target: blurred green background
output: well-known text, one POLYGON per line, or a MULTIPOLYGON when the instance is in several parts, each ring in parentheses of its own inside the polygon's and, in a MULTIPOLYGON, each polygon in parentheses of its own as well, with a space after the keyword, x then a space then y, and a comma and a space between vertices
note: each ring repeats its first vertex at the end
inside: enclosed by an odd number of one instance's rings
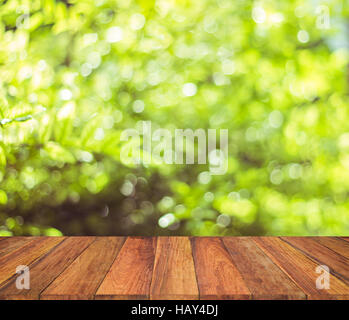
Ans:
POLYGON ((169 0, 87 0, 75 1, 33 0, 29 1, 1 0, 0 9, 0 235, 317 235, 349 235, 349 6, 346 0, 317 1, 169 0), (207 165, 151 165, 127 166, 120 162, 120 134, 124 129, 136 127, 140 120, 151 120, 153 125, 171 130, 178 128, 229 129, 229 170, 224 176, 210 176, 207 165), (182 90, 188 82, 192 91, 182 90))

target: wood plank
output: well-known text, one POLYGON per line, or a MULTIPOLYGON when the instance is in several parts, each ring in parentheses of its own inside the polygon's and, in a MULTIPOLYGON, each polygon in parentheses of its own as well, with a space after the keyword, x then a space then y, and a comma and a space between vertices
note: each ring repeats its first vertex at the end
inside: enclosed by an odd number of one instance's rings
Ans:
POLYGON ((328 266, 330 268, 330 272, 343 281, 349 286, 349 260, 341 255, 326 247, 314 240, 309 238, 299 237, 282 237, 280 238, 295 247, 299 249, 304 253, 320 264, 328 266))
POLYGON ((252 293, 252 299, 306 299, 305 295, 293 281, 273 263, 271 259, 267 256, 264 253, 251 238, 232 237, 223 238, 224 243, 231 255, 233 261, 235 265, 240 272, 247 286, 252 293))
POLYGON ((156 241, 156 237, 128 237, 118 256, 114 262, 104 280, 98 289, 96 295, 95 299, 113 299, 117 300, 126 299, 149 299, 149 294, 155 255, 156 241))
POLYGON ((16 271, 17 266, 22 265, 28 266, 36 260, 48 252, 54 247, 64 240, 64 237, 39 237, 29 242, 19 248, 10 253, 5 255, 0 258, 0 287, 2 287, 8 283, 11 279, 17 276, 16 271))
POLYGON ((95 239, 95 237, 69 237, 62 242, 41 259, 32 265, 30 265, 30 290, 18 290, 16 287, 15 279, 2 289, 0 291, 0 299, 30 300, 38 299, 41 292, 81 254, 95 239))
POLYGON ((39 237, 5 237, 1 239, 0 244, 0 257, 4 256, 4 255, 8 254, 24 245, 38 238, 39 237))
POLYGON ((191 245, 190 241, 188 237, 158 237, 157 246, 154 266, 153 277, 150 290, 150 295, 151 299, 156 299, 160 300, 167 299, 193 300, 199 298, 199 293, 197 284, 195 271, 191 245))
POLYGON ((94 299, 95 293, 98 287, 114 261, 124 242, 124 237, 99 237, 69 266, 44 290, 40 296, 40 299, 58 299, 62 300, 77 299, 89 300, 94 299))
POLYGON ((232 299, 304 299, 349 299, 349 237, 253 237, 245 238, 233 237, 229 238, 207 237, 131 237, 126 239, 114 237, 2 237, 0 241, 0 299, 94 299, 232 299), (27 265, 30 269, 30 290, 16 290, 15 283, 17 276, 15 272, 18 265, 27 265), (330 289, 316 289, 316 280, 320 274, 316 273, 316 268, 322 264, 330 267, 330 289))
POLYGON ((251 294, 244 281, 243 280, 241 275, 233 263, 229 253, 223 244, 221 238, 201 237, 191 239, 196 272, 200 295, 200 299, 211 300, 217 299, 221 300, 246 299, 250 298, 251 294))
POLYGON ((307 294, 308 299, 349 299, 349 288, 345 283, 333 276, 330 276, 330 289, 317 289, 316 284, 316 280, 321 275, 315 271, 319 265, 319 264, 298 250, 287 243, 276 237, 255 237, 254 240, 271 259, 307 294))
POLYGON ((346 241, 339 238, 333 237, 312 237, 310 238, 316 241, 322 245, 336 252, 346 258, 349 259, 349 242, 346 241))

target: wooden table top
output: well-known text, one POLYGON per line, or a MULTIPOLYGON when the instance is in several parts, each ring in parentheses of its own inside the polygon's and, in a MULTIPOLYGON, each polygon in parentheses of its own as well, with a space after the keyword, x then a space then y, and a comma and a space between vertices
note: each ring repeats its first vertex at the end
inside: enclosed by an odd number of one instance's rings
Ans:
POLYGON ((0 240, 0 299, 169 299, 331 299, 349 299, 349 237, 181 237, 7 237, 0 240), (17 289, 16 284, 20 275, 15 272, 18 265, 25 265, 29 267, 30 277, 30 289, 17 289), (329 267, 329 288, 317 288, 318 277, 327 276, 322 269, 318 270, 320 264, 329 267))

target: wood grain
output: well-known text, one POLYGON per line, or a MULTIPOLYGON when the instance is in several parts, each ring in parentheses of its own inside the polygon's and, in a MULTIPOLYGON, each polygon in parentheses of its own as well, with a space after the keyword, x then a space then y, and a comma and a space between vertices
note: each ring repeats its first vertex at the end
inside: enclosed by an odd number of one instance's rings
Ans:
POLYGON ((149 299, 149 294, 155 255, 156 238, 147 237, 128 237, 118 256, 114 262, 96 294, 96 299, 149 299))
POLYGON ((41 299, 59 299, 63 300, 70 299, 82 299, 84 300, 93 299, 97 289, 116 257, 124 241, 124 237, 100 237, 95 240, 79 257, 56 278, 40 296, 41 299))
POLYGON ((310 257, 316 261, 321 265, 325 265, 329 267, 331 273, 343 281, 348 285, 349 283, 349 260, 341 255, 326 247, 314 240, 309 238, 295 237, 282 237, 281 239, 302 251, 302 252, 310 257))
POLYGON ((316 272, 319 265, 319 263, 301 253, 301 252, 282 240, 276 237, 258 237, 254 238, 256 242, 269 257, 307 294, 308 299, 345 299, 349 298, 349 288, 345 283, 333 276, 330 276, 330 289, 317 289, 316 282, 320 274, 316 272))
POLYGON ((192 238, 192 247, 198 284, 200 295, 200 299, 206 300, 223 299, 233 300, 238 299, 250 299, 251 294, 244 281, 243 280, 241 275, 233 263, 229 253, 223 244, 220 238, 203 238, 192 238))
POLYGON ((349 259, 349 243, 339 238, 331 237, 312 237, 310 238, 316 241, 322 245, 336 252, 346 258, 349 259))
POLYGON ((167 237, 71 237, 0 237, 0 299, 164 299, 305 299, 349 299, 349 262, 348 255, 349 241, 342 237, 167 237), (16 290, 15 283, 17 278, 16 269, 20 264, 30 267, 30 290, 16 290), (315 272, 319 265, 327 265, 330 269, 330 289, 316 289, 316 280, 321 275, 315 272))
POLYGON ((11 281, 7 286, 0 290, 0 299, 30 300, 39 299, 40 294, 58 275, 64 271, 66 267, 70 265, 81 252, 85 250, 93 241, 96 237, 70 237, 62 242, 41 259, 37 262, 30 266, 30 290, 20 290, 16 289, 15 280, 11 281))
POLYGON ((48 252, 54 247, 65 239, 62 237, 41 237, 28 242, 19 248, 15 250, 10 253, 5 255, 0 258, 0 287, 4 286, 13 278, 17 276, 16 271, 17 266, 22 265, 28 266, 36 260, 48 252))
POLYGON ((0 242, 0 257, 1 257, 19 248, 25 244, 38 238, 36 237, 14 237, 16 238, 10 237, 5 237, 7 238, 2 238, 0 242))
POLYGON ((153 277, 150 290, 150 295, 152 300, 165 299, 171 299, 175 300, 180 299, 187 300, 198 299, 199 295, 190 240, 186 237, 158 237, 157 246, 154 266, 153 277))
POLYGON ((237 268, 240 272, 247 286, 252 293, 252 299, 305 299, 306 297, 303 291, 284 273, 272 261, 256 244, 251 238, 229 237, 223 239, 223 241, 231 255, 233 261, 237 268))

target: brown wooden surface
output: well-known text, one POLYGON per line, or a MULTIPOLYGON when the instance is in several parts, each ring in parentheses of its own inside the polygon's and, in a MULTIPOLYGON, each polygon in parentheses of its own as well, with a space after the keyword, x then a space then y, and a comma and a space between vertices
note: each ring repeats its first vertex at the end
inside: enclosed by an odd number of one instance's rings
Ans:
POLYGON ((93 299, 97 290, 117 255, 124 241, 124 238, 108 237, 101 237, 95 239, 89 247, 66 269, 59 275, 41 295, 41 299, 93 299))
POLYGON ((273 261, 277 265, 306 293, 309 299, 340 299, 349 298, 348 293, 348 288, 345 283, 335 277, 330 277, 330 289, 317 289, 315 283, 319 275, 316 271, 316 269, 320 264, 309 257, 304 255, 299 251, 281 239, 272 237, 262 237, 254 239, 263 250, 273 261))
POLYGON ((291 237, 282 237, 282 239, 301 251, 305 254, 310 257, 321 265, 325 265, 329 267, 331 271, 331 273, 343 281, 348 285, 349 283, 349 260, 343 256, 328 248, 322 245, 317 241, 313 238, 291 237))
POLYGON ((0 299, 38 299, 42 291, 71 264, 94 239, 93 237, 72 237, 65 240, 52 250, 45 258, 40 260, 35 264, 30 266, 30 290, 19 290, 16 288, 15 279, 2 289, 0 291, 0 299))
POLYGON ((220 238, 192 238, 193 253, 200 295, 201 299, 250 299, 251 294, 238 270, 235 266, 229 253, 220 238))
POLYGON ((96 296, 97 299, 149 299, 152 276, 155 254, 156 242, 156 238, 129 237, 126 241, 121 251, 98 290, 96 296))
POLYGON ((223 241, 230 253, 233 261, 237 268, 240 272, 247 286, 251 292, 254 299, 305 299, 306 297, 303 291, 276 265, 270 259, 258 246, 251 238, 243 238, 238 237, 234 238, 225 238, 223 241))
POLYGON ((331 238, 325 237, 327 238, 316 237, 312 237, 312 239, 318 242, 322 245, 334 251, 348 259, 349 259, 349 242, 345 241, 346 240, 341 241, 337 241, 340 239, 336 238, 331 238))
POLYGON ((1 257, 14 250, 21 247, 25 244, 35 240, 37 238, 35 237, 20 237, 16 238, 16 241, 13 241, 11 237, 7 237, 9 238, 2 238, 3 241, 0 241, 0 257, 1 257))
POLYGON ((16 276, 16 268, 21 265, 29 265, 46 253, 54 247, 64 240, 64 238, 51 237, 53 238, 45 237, 41 238, 37 238, 24 244, 24 245, 4 255, 0 259, 0 287, 3 287, 9 281, 16 276))
POLYGON ((346 237, 190 237, 29 237, 2 237, 0 241, 0 299, 190 299, 349 299, 349 243, 346 237), (15 284, 18 276, 15 268, 20 265, 27 265, 30 271, 30 289, 17 289, 15 284), (315 286, 319 275, 316 270, 321 264, 329 267, 330 289, 319 289, 315 286))
POLYGON ((160 237, 157 241, 157 247, 154 265, 153 276, 150 291, 151 299, 165 299, 192 300, 200 298, 198 289, 190 240, 186 237, 160 237))

